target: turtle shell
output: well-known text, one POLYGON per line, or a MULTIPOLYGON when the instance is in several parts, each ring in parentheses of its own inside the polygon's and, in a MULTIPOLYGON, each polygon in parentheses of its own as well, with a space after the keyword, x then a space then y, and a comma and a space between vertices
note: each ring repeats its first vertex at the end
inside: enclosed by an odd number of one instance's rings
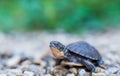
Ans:
POLYGON ((70 44, 66 47, 68 51, 69 50, 71 52, 75 53, 84 57, 94 60, 100 60, 101 58, 100 54, 98 52, 94 47, 87 43, 83 41, 78 41, 80 42, 77 42, 70 44))

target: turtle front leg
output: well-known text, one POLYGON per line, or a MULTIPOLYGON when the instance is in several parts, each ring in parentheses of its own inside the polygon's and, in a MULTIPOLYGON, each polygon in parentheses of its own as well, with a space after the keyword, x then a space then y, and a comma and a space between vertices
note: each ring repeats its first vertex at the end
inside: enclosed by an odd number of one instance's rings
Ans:
POLYGON ((102 59, 97 61, 97 66, 98 66, 104 69, 105 69, 109 68, 104 65, 104 61, 102 59))
POLYGON ((55 59, 56 62, 55 65, 56 66, 61 64, 61 61, 64 59, 55 59))
POLYGON ((83 63, 87 68, 89 70, 92 72, 96 71, 95 70, 95 65, 91 62, 88 60, 82 59, 81 63, 83 63))
POLYGON ((63 59, 55 59, 56 62, 54 66, 55 69, 61 69, 63 67, 60 65, 63 59))

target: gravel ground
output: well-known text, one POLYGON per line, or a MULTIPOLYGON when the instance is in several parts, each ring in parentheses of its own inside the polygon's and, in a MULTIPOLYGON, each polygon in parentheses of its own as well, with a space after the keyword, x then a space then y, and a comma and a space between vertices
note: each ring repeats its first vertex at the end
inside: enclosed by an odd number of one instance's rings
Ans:
POLYGON ((96 68, 95 72, 92 73, 92 76, 120 76, 120 54, 119 50, 120 46, 120 31, 118 30, 111 30, 113 31, 109 31, 101 33, 87 34, 79 36, 67 34, 62 33, 52 34, 46 32, 40 33, 14 33, 6 34, 0 33, 0 76, 89 76, 90 74, 89 72, 85 70, 85 67, 75 67, 67 68, 55 69, 53 66, 55 62, 52 56, 51 52, 49 48, 49 42, 52 40, 57 40, 65 44, 66 45, 73 42, 80 41, 85 41, 96 47, 100 53, 101 54, 107 68, 104 69, 99 67, 96 68))

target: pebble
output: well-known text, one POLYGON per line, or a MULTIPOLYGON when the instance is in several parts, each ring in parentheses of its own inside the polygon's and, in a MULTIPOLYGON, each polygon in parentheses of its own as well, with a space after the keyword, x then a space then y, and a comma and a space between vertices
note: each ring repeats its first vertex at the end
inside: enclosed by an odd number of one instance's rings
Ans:
POLYGON ((120 76, 120 69, 117 73, 116 71, 116 76, 120 76))
POLYGON ((22 70, 20 69, 9 69, 10 72, 15 74, 18 75, 22 75, 22 70))
POLYGON ((22 62, 21 65, 29 65, 33 63, 29 60, 26 60, 22 62))
POLYGON ((108 76, 104 73, 92 73, 92 76, 108 76))
POLYGON ((47 67, 46 69, 46 73, 50 73, 50 74, 55 71, 54 67, 47 67))
POLYGON ((51 74, 54 76, 63 76, 63 74, 62 70, 53 70, 51 74))
POLYGON ((65 76, 76 76, 72 73, 69 73, 65 76))
POLYGON ((86 72, 84 69, 79 69, 78 72, 78 76, 85 76, 86 72))
POLYGON ((77 69, 75 68, 70 68, 69 71, 74 74, 77 75, 77 69))
POLYGON ((18 69, 8 69, 0 71, 0 75, 4 75, 3 76, 5 75, 10 76, 22 76, 22 70, 18 69))
POLYGON ((23 74, 23 76, 34 76, 35 74, 34 73, 29 71, 25 71, 23 74))
POLYGON ((107 71, 110 73, 108 74, 113 74, 119 70, 117 67, 109 67, 107 71))
POLYGON ((30 65, 28 69, 30 71, 34 73, 35 75, 36 76, 43 76, 45 72, 41 67, 34 65, 30 65))
POLYGON ((7 74, 0 74, 0 76, 7 76, 7 74))
POLYGON ((20 59, 20 56, 13 56, 12 58, 8 59, 6 64, 8 65, 6 66, 13 67, 11 66, 15 66, 19 63, 20 59))
POLYGON ((98 73, 102 71, 102 69, 98 67, 96 67, 95 72, 98 73))
POLYGON ((50 74, 46 74, 43 76, 53 76, 50 74))
POLYGON ((6 68, 5 67, 3 63, 0 63, 0 69, 6 68))
POLYGON ((8 51, 4 51, 2 55, 1 54, 1 58, 7 59, 13 56, 12 52, 8 51))
POLYGON ((28 70, 30 65, 23 65, 16 67, 19 68, 23 71, 24 71, 28 70))
POLYGON ((96 73, 104 73, 108 75, 108 71, 99 67, 96 67, 95 72, 96 73))

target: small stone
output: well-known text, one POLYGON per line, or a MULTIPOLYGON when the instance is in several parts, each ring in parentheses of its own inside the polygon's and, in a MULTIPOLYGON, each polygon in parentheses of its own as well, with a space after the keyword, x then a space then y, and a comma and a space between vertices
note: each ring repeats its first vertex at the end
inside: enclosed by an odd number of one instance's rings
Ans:
POLYGON ((18 74, 15 76, 22 76, 22 74, 18 74))
POLYGON ((16 76, 16 75, 11 73, 7 73, 7 76, 16 76))
POLYGON ((63 76, 63 73, 65 73, 61 70, 53 70, 51 74, 53 75, 51 76, 63 76))
POLYGON ((120 60, 119 60, 117 61, 115 62, 120 65, 120 60))
POLYGON ((76 76, 77 74, 77 69, 75 68, 70 68, 69 70, 70 72, 75 74, 76 76))
POLYGON ((0 70, 0 75, 3 76, 5 75, 10 76, 22 76, 22 70, 18 69, 6 69, 1 71, 0 70))
POLYGON ((25 71, 23 74, 23 76, 34 76, 34 73, 29 71, 25 71))
POLYGON ((3 54, 2 52, 1 58, 5 59, 9 58, 13 56, 13 53, 7 50, 7 52, 6 50, 3 54))
POLYGON ((50 74, 46 74, 43 76, 53 76, 50 74))
POLYGON ((34 73, 35 75, 36 76, 43 76, 44 72, 44 70, 42 68, 35 65, 30 65, 28 69, 30 71, 34 73))
POLYGON ((50 73, 50 74, 54 71, 56 70, 52 67, 47 67, 46 69, 46 73, 50 73))
POLYGON ((13 57, 9 59, 6 63, 7 63, 7 66, 12 67, 12 66, 16 66, 19 62, 20 60, 20 56, 13 56, 13 57))
POLYGON ((107 71, 110 73, 108 74, 113 74, 119 70, 117 67, 109 67, 107 71))
POLYGON ((48 67, 50 68, 47 68, 46 73, 49 74, 49 73, 53 76, 66 76, 66 73, 68 73, 68 69, 63 68, 60 70, 56 69, 52 67, 48 67))
POLYGON ((105 63, 111 65, 111 60, 108 59, 104 59, 105 63))
POLYGON ((101 68, 97 67, 96 66, 95 72, 97 73, 101 72, 101 68))
POLYGON ((14 73, 18 74, 22 74, 22 70, 20 69, 11 69, 11 72, 14 73))
POLYGON ((79 75, 77 76, 85 76, 86 72, 84 69, 79 69, 78 73, 79 75))
POLYGON ((34 59, 33 62, 34 65, 38 65, 39 66, 40 65, 42 67, 46 67, 44 65, 46 64, 39 58, 36 59, 34 59))
POLYGON ((96 67, 95 72, 96 73, 104 73, 108 75, 108 74, 107 70, 103 69, 99 67, 96 67))
POLYGON ((26 61, 30 61, 30 58, 26 57, 21 57, 20 62, 19 60, 19 64, 20 64, 26 61))
POLYGON ((111 76, 118 76, 116 74, 112 74, 111 76))
POLYGON ((108 76, 104 73, 92 73, 92 76, 108 76))
POLYGON ((0 74, 0 76, 8 76, 5 74, 0 74))
POLYGON ((28 70, 30 66, 31 65, 22 65, 20 66, 17 67, 21 69, 24 71, 28 70))
POLYGON ((76 76, 72 73, 69 73, 65 76, 76 76))
POLYGON ((20 64, 23 65, 29 65, 33 63, 29 60, 25 60, 27 61, 24 61, 20 64))
POLYGON ((5 70, 8 75, 14 75, 21 76, 22 74, 22 70, 20 69, 9 69, 5 70))
POLYGON ((4 63, 0 63, 0 69, 1 69, 5 68, 4 63))
POLYGON ((103 69, 101 69, 101 73, 103 73, 107 75, 109 75, 108 71, 103 69))
POLYGON ((120 76, 120 69, 117 73, 116 71, 116 76, 120 76))

